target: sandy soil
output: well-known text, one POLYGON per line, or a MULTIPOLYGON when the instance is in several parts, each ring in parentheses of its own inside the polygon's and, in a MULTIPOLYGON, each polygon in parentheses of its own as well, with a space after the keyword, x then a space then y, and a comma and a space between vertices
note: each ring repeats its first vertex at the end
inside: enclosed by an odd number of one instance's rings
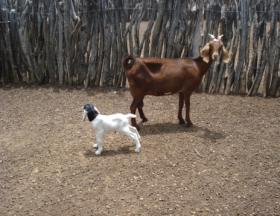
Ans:
POLYGON ((85 103, 92 102, 96 104, 100 111, 106 114, 129 111, 131 97, 128 91, 98 90, 81 90, 51 88, 18 88, 0 89, 0 215, 111 215, 269 215, 280 215, 280 99, 251 98, 245 97, 198 94, 193 94, 191 102, 191 117, 195 126, 191 129, 177 125, 177 95, 161 97, 146 97, 144 110, 150 121, 142 125, 140 133, 142 137, 142 150, 140 154, 134 153, 134 147, 129 139, 116 133, 108 134, 105 139, 105 150, 102 156, 95 156, 92 147, 95 135, 89 123, 81 121, 82 107, 85 103))

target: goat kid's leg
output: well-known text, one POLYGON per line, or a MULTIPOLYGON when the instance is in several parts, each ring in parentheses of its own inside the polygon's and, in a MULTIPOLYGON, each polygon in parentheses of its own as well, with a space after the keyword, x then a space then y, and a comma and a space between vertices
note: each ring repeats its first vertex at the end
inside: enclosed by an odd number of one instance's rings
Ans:
POLYGON ((129 127, 127 127, 123 128, 120 132, 121 132, 126 135, 133 140, 134 143, 136 147, 135 150, 135 152, 139 153, 141 149, 141 145, 139 140, 137 134, 132 132, 129 127))
MULTIPOLYGON (((133 99, 133 101, 130 107, 130 110, 132 114, 135 114, 136 112, 137 107, 139 102, 139 100, 135 99, 133 99)), ((132 126, 136 127, 138 131, 139 129, 140 131, 140 129, 136 122, 136 118, 132 118, 131 121, 132 126)))
POLYGON ((148 121, 148 120, 145 115, 143 111, 143 105, 144 107, 143 99, 139 102, 138 106, 138 110, 140 115, 140 119, 141 118, 143 123, 148 121))
POLYGON ((135 152, 139 153, 141 150, 141 146, 140 142, 136 133, 131 133, 130 136, 134 141, 135 145, 135 152))
POLYGON ((184 94, 180 92, 179 95, 179 102, 178 117, 179 123, 180 125, 185 124, 185 122, 182 116, 182 111, 184 103, 184 94))
POLYGON ((97 150, 95 152, 96 155, 100 155, 102 153, 103 149, 102 143, 104 134, 102 131, 98 131, 97 133, 96 131, 96 142, 97 150))
POLYGON ((134 142, 136 147, 135 148, 135 152, 139 153, 141 150, 141 145, 139 140, 136 134, 134 134, 134 142))
POLYGON ((139 140, 141 140, 141 138, 139 134, 137 129, 134 127, 129 125, 129 127, 130 131, 136 134, 139 140))
POLYGON ((186 114, 186 127, 191 127, 193 124, 190 119, 190 98, 191 94, 190 93, 186 93, 188 94, 185 94, 185 98, 186 114))

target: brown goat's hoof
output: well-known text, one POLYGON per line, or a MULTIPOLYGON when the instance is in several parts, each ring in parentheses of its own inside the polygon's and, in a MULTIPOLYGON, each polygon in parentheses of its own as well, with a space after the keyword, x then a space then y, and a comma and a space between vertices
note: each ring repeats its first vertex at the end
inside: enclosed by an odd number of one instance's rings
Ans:
POLYGON ((147 118, 143 118, 142 121, 142 123, 144 123, 148 121, 148 119, 147 118))
POLYGON ((180 125, 184 125, 185 123, 186 122, 182 119, 180 119, 179 122, 180 125))
POLYGON ((191 122, 188 122, 184 125, 188 128, 193 126, 193 123, 191 122))

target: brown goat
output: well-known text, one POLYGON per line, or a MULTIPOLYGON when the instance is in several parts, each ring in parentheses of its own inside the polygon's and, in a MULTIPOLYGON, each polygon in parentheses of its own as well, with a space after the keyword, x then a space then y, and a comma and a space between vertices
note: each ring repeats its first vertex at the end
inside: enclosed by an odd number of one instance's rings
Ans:
MULTIPOLYGON (((229 60, 229 55, 221 40, 222 36, 216 38, 212 35, 209 36, 213 39, 200 50, 200 56, 194 59, 188 58, 173 59, 163 58, 134 58, 133 56, 129 56, 124 59, 123 64, 129 84, 130 91, 133 98, 133 101, 130 107, 131 113, 135 114, 137 107, 143 123, 144 122, 148 121, 144 114, 143 109, 144 104, 143 101, 145 95, 161 96, 170 94, 179 93, 179 107, 178 114, 179 124, 185 124, 185 122, 182 116, 182 111, 184 103, 186 107, 186 125, 188 127, 192 126, 189 113, 190 111, 190 97, 192 93, 200 84, 203 76, 210 66, 213 60, 216 60, 221 51, 223 51, 223 61, 228 64, 229 60)), ((132 125, 139 129, 135 119, 132 119, 132 125)))

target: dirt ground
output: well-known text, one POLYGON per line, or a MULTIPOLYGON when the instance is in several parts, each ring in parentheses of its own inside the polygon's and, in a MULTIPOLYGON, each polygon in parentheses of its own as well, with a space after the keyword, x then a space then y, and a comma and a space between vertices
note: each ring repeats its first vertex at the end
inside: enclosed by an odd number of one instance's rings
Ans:
POLYGON ((191 101, 191 117, 195 127, 185 128, 177 124, 177 95, 161 97, 146 97, 144 110, 149 121, 141 126, 142 150, 140 154, 135 153, 133 143, 127 138, 114 132, 105 137, 105 148, 102 156, 95 156, 92 147, 96 136, 88 121, 81 122, 82 107, 85 103, 92 102, 105 114, 129 111, 131 97, 128 91, 100 90, 79 90, 51 88, 24 88, 0 89, 0 215, 101 215, 264 215, 280 215, 280 99, 270 99, 200 94, 193 94, 191 101))

